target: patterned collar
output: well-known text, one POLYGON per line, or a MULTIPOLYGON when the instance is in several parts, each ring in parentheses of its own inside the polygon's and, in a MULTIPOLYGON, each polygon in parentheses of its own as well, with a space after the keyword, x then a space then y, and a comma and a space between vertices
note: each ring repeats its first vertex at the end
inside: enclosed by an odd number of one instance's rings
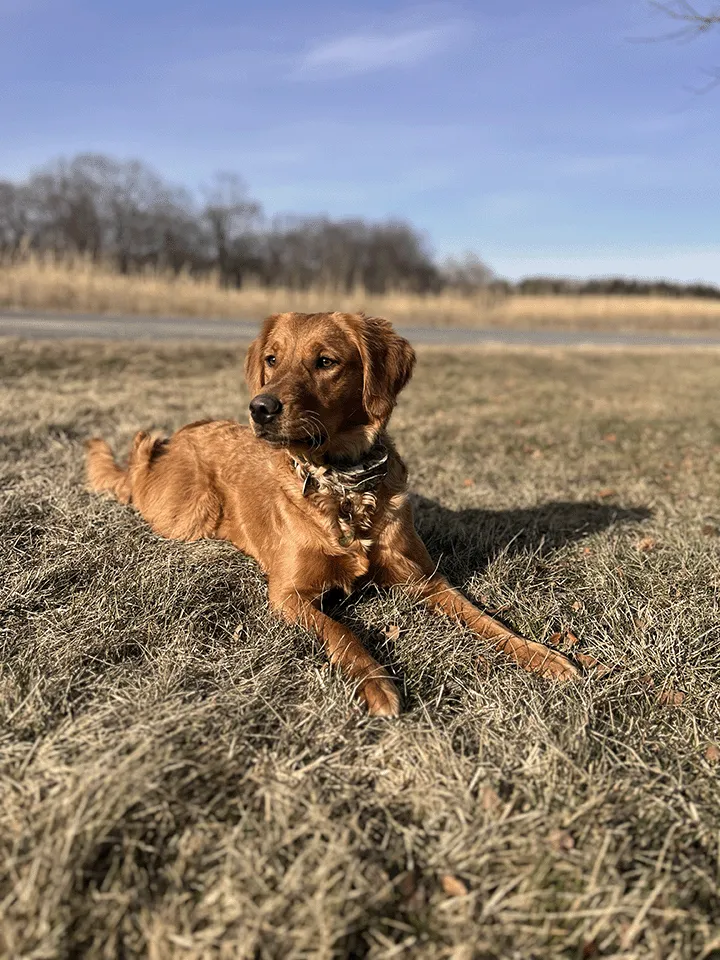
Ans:
POLYGON ((355 463, 342 460, 318 465, 304 459, 291 458, 292 466, 303 482, 302 493, 306 497, 311 489, 326 489, 343 498, 351 494, 363 494, 376 490, 387 474, 389 457, 389 452, 382 439, 378 439, 370 450, 365 453, 361 460, 355 463))

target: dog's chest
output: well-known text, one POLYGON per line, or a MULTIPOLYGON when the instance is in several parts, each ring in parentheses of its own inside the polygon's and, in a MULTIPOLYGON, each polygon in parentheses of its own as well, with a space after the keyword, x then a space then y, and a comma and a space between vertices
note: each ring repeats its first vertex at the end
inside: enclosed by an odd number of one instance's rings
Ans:
POLYGON ((376 539, 377 502, 375 496, 366 494, 339 497, 325 492, 318 492, 310 497, 323 533, 318 560, 324 569, 322 580, 326 586, 332 585, 351 593, 357 580, 369 574, 371 563, 370 555, 376 539))
POLYGON ((341 555, 327 558, 327 564, 328 574, 325 579, 328 585, 339 588, 348 594, 353 591, 358 581, 367 575, 370 570, 370 560, 367 552, 358 544, 353 544, 341 555))
POLYGON ((322 548, 325 560, 325 582, 351 592, 356 581, 369 573, 371 564, 370 555, 376 540, 383 500, 380 489, 387 470, 388 453, 385 447, 381 447, 368 461, 353 468, 351 472, 315 465, 305 462, 293 461, 294 468, 302 484, 302 495, 312 507, 316 522, 322 527, 324 542, 322 548))

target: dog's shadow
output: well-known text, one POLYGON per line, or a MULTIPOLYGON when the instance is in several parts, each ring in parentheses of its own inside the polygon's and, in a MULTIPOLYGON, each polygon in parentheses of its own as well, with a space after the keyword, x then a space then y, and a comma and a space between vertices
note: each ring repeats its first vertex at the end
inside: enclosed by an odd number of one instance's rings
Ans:
MULTIPOLYGON (((509 558, 523 553, 546 559, 562 547, 616 526, 640 523, 652 517, 652 511, 644 506, 626 507, 589 501, 553 501, 530 508, 495 510, 478 508, 450 509, 431 499, 415 494, 411 494, 416 529, 428 548, 439 569, 457 587, 486 568, 501 556, 509 558)), ((348 620, 371 652, 383 662, 394 659, 378 636, 377 624, 370 626, 353 609, 353 597, 337 597, 335 610, 340 619, 348 620)), ((399 664, 395 664, 394 674, 400 676, 399 664)))
POLYGON ((444 573, 465 578, 486 568, 501 554, 511 557, 519 553, 547 555, 567 545, 619 524, 639 523, 650 518, 653 512, 645 506, 626 507, 589 501, 555 501, 528 508, 494 510, 478 508, 450 509, 431 499, 415 494, 411 494, 416 529, 444 573))

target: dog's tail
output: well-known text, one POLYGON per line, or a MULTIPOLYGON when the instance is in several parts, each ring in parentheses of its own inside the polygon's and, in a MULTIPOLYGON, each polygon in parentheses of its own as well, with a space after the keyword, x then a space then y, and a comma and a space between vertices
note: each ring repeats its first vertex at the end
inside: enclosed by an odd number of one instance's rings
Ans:
POLYGON ((110 447, 106 441, 100 438, 93 438, 87 442, 87 475, 88 487, 91 491, 110 494, 122 503, 126 504, 130 502, 131 496, 131 488, 129 472, 120 468, 116 462, 110 447))
POLYGON ((122 469, 115 460, 111 449, 107 442, 100 438, 93 438, 87 442, 87 475, 88 487, 91 491, 110 494, 123 504, 131 503, 134 486, 143 480, 157 455, 161 452, 167 441, 159 437, 150 435, 144 431, 139 431, 134 438, 126 470, 122 469))

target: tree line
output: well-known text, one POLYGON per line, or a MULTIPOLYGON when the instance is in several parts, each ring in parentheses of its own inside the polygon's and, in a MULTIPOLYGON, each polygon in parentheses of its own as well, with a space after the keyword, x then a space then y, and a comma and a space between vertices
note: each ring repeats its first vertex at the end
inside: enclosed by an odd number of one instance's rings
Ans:
POLYGON ((291 216, 265 217, 260 203, 249 195, 243 179, 231 173, 218 173, 208 186, 196 192, 170 184, 142 161, 122 161, 98 154, 83 154, 73 158, 54 161, 21 182, 0 181, 0 253, 7 257, 32 251, 60 256, 79 255, 114 264, 123 274, 148 268, 197 274, 215 271, 224 285, 237 288, 248 282, 300 290, 318 287, 348 292, 359 287, 378 294, 400 289, 415 293, 437 292, 452 282, 471 286, 491 275, 471 258, 445 270, 434 260, 425 237, 409 224, 397 219, 371 223, 363 219, 291 216))
POLYGON ((150 269, 203 275, 213 271, 224 286, 239 288, 246 284, 302 290, 317 288, 348 293, 358 289, 377 294, 400 292, 435 295, 447 290, 468 296, 483 291, 499 298, 509 294, 610 294, 720 297, 720 289, 706 285, 688 285, 617 278, 585 281, 542 277, 527 278, 515 284, 497 277, 475 253, 439 261, 432 254, 427 238, 411 224, 400 220, 370 221, 359 218, 333 219, 326 216, 267 216, 238 175, 219 172, 209 185, 196 192, 169 183, 143 162, 123 161, 99 154, 81 154, 72 158, 53 161, 21 181, 0 180, 0 256, 6 260, 34 253, 65 257, 80 256, 111 264, 123 274, 150 269))
POLYGON ((716 286, 697 282, 684 284, 665 280, 644 280, 622 277, 593 278, 586 280, 577 280, 570 278, 539 276, 525 278, 514 285, 514 291, 519 294, 532 295, 586 295, 661 296, 674 298, 683 297, 720 299, 720 289, 716 286))

